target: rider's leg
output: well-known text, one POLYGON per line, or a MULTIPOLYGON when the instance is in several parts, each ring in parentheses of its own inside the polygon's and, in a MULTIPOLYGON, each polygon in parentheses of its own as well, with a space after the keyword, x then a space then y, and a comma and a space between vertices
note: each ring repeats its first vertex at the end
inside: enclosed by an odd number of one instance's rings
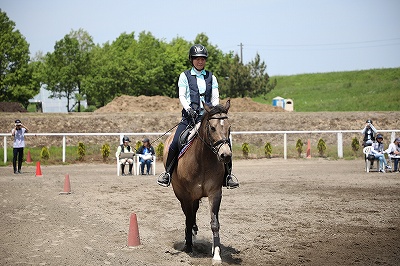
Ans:
POLYGON ((234 176, 232 173, 232 160, 229 161, 229 162, 225 164, 225 168, 224 183, 223 185, 227 187, 227 188, 231 188, 231 189, 239 187, 239 183, 233 180, 232 176, 234 176))
POLYGON ((187 124, 186 120, 182 120, 180 124, 178 126, 173 139, 169 147, 168 154, 166 161, 165 171, 166 169, 166 171, 161 174, 158 179, 158 184, 162 186, 169 186, 174 168, 177 162, 179 153, 178 146, 179 138, 181 134, 186 128, 188 124, 187 124))

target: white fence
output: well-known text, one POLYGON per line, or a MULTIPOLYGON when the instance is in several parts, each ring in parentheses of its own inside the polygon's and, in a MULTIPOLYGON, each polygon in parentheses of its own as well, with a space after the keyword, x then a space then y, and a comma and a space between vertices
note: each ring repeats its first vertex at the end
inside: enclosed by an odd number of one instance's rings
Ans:
MULTIPOLYGON (((336 134, 337 138, 337 153, 339 158, 343 158, 343 133, 356 133, 361 134, 361 130, 335 130, 331 131, 241 131, 231 132, 232 135, 251 134, 283 134, 284 159, 287 160, 287 134, 318 134, 322 133, 331 134, 336 134)), ((149 132, 145 132, 143 133, 28 133, 24 135, 29 136, 62 136, 62 161, 65 162, 66 156, 66 137, 69 136, 119 136, 120 142, 121 144, 123 136, 160 136, 166 133, 163 132, 161 133, 149 132)), ((11 137, 11 133, 5 134, 0 132, 0 136, 3 136, 4 140, 4 163, 8 162, 7 161, 7 137, 11 137)), ((391 134, 391 142, 393 142, 396 136, 396 132, 400 132, 400 130, 379 130, 379 133, 390 132, 391 134)))

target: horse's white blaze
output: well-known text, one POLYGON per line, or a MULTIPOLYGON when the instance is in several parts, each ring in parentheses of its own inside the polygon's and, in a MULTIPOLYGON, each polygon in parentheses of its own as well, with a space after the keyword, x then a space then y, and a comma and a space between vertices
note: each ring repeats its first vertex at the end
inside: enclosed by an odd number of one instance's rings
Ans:
POLYGON ((212 258, 213 265, 216 264, 220 264, 222 261, 220 255, 220 247, 215 247, 213 251, 214 251, 213 254, 214 252, 213 260, 212 258))
POLYGON ((220 122, 221 126, 225 125, 224 124, 224 119, 221 119, 220 122))

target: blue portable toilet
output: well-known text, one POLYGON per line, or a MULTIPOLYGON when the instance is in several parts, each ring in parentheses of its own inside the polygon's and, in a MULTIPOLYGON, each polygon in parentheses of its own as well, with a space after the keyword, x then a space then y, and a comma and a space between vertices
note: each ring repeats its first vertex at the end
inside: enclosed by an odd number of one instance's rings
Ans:
POLYGON ((278 96, 272 99, 272 106, 280 107, 284 109, 285 107, 285 99, 281 97, 278 96))

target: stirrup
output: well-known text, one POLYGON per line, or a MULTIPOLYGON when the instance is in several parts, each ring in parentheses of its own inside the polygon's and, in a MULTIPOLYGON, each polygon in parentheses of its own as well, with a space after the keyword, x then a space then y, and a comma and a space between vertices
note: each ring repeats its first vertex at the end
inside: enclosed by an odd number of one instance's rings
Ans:
POLYGON ((239 184, 238 180, 235 175, 231 173, 231 174, 226 176, 225 185, 227 189, 234 189, 239 187, 239 184), (231 185, 233 186, 229 186, 228 184, 229 180, 230 180, 235 183, 233 184, 231 185), (230 175, 230 178, 229 177, 230 175))
POLYGON ((160 186, 167 187, 170 185, 171 181, 171 177, 169 173, 167 172, 163 172, 163 174, 162 172, 158 178, 157 182, 160 186))

